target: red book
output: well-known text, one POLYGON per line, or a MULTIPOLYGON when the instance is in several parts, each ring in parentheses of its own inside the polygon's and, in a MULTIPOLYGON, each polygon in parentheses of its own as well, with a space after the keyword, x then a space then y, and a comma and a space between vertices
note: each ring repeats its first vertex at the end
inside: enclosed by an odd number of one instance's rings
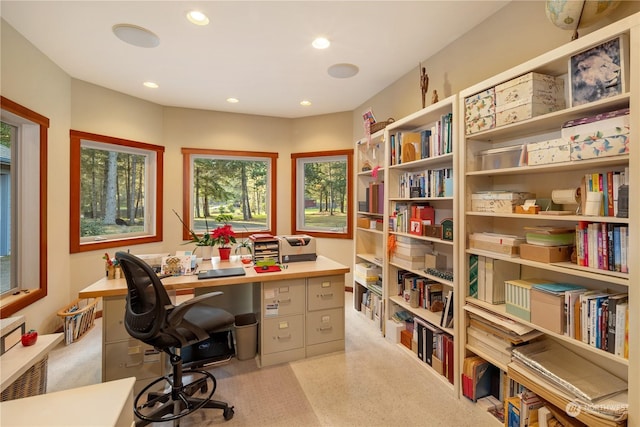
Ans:
POLYGON ((442 338, 445 344, 445 350, 446 368, 447 378, 452 385, 454 382, 454 346, 453 338, 446 335, 442 338))
POLYGON ((609 171, 607 174, 607 189, 606 187, 607 195, 607 211, 606 216, 615 216, 614 211, 614 198, 613 193, 614 195, 613 186, 613 171, 609 171))

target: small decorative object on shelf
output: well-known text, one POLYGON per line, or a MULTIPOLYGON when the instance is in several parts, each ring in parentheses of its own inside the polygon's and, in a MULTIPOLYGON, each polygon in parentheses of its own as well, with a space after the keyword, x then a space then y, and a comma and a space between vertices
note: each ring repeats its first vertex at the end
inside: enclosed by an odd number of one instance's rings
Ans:
POLYGON ((32 329, 27 332, 21 336, 21 342, 23 346, 30 346, 35 344, 39 335, 35 329, 32 329))
MULTIPOLYGON (((421 64, 419 64, 420 74, 420 81, 422 100, 422 108, 426 108, 426 94, 428 90, 429 82, 429 78, 427 73, 426 72, 426 68, 421 66, 421 64)), ((435 95, 435 90, 434 93, 435 95)))

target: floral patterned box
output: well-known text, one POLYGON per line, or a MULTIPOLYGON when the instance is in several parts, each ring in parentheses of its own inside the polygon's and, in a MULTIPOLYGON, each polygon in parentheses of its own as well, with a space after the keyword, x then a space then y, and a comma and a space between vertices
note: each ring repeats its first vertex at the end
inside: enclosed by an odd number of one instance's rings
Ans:
POLYGON ((550 140, 526 144, 527 152, 528 165, 540 165, 567 162, 571 160, 570 153, 570 145, 567 139, 560 138, 550 140))
POLYGON ((558 110, 565 107, 564 88, 564 80, 553 76, 536 73, 531 72, 496 86, 496 107, 499 107, 517 102, 530 103, 536 103, 556 106, 558 110))
POLYGON ((541 115, 557 111, 562 108, 559 105, 530 102, 527 100, 523 100, 501 106, 496 108, 496 127, 503 126, 508 124, 517 122, 541 115))
POLYGON ((465 99, 465 134, 467 135, 494 128, 495 126, 495 91, 493 87, 465 99))
POLYGON ((606 115, 595 116, 593 121, 586 118, 580 121, 578 125, 562 127, 561 136, 569 141, 571 151, 570 156, 571 160, 581 160, 627 154, 629 153, 629 130, 630 132, 628 109, 612 112, 606 115))

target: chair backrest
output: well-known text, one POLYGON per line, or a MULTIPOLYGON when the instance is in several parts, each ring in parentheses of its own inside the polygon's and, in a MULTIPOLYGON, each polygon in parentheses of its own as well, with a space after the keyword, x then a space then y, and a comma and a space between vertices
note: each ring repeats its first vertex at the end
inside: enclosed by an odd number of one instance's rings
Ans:
POLYGON ((174 307, 165 289, 157 275, 147 263, 134 255, 124 252, 117 252, 115 256, 126 278, 128 293, 126 298, 125 327, 127 331, 132 337, 154 346, 163 340, 163 330, 167 323, 166 319, 169 311, 174 307))

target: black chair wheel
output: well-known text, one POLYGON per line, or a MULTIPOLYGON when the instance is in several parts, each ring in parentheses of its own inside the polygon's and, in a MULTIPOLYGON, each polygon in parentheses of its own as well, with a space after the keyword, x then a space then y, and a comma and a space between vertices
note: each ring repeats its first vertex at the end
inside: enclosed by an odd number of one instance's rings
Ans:
POLYGON ((233 407, 231 407, 224 410, 223 415, 224 419, 227 421, 233 418, 234 414, 234 410, 233 407))

